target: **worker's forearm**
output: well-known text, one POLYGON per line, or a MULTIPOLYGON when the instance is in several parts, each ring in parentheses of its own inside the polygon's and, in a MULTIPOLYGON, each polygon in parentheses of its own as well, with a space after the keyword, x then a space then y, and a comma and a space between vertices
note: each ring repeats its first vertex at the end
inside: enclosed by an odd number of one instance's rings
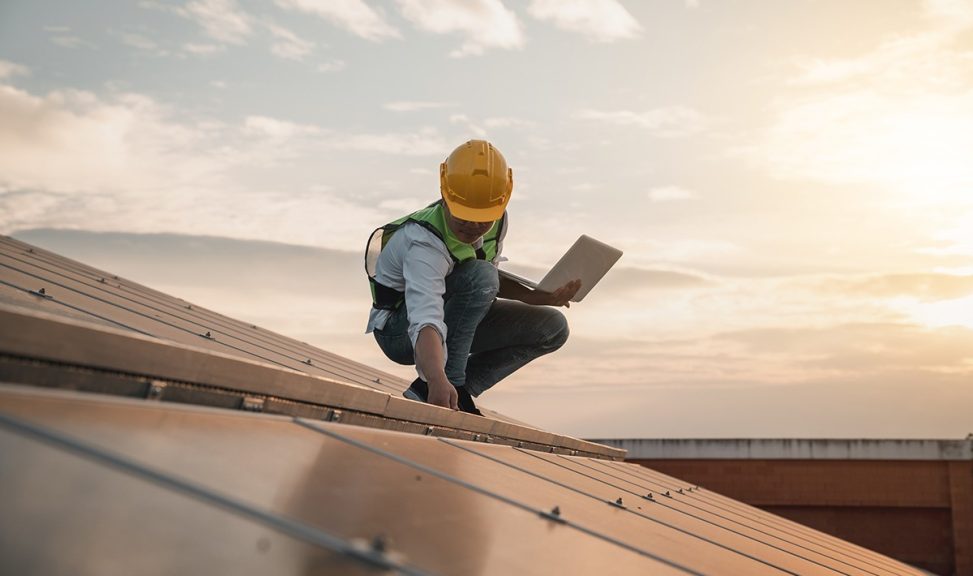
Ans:
POLYGON ((432 326, 426 326, 421 329, 416 342, 416 362, 428 385, 428 403, 438 405, 455 410, 458 409, 458 398, 456 390, 444 372, 445 359, 441 334, 432 326))
POLYGON ((534 290, 522 285, 515 281, 505 277, 501 276, 499 286, 498 297, 506 299, 517 300, 529 304, 537 304, 537 294, 534 290))
POLYGON ((433 326, 425 326, 421 330, 417 339, 415 359, 420 370, 428 382, 439 381, 448 381, 444 371, 445 361, 441 336, 433 326))

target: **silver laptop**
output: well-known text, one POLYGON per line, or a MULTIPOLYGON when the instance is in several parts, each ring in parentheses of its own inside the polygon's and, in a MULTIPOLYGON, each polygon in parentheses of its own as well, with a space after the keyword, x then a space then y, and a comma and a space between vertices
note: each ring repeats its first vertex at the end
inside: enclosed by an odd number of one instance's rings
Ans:
POLYGON ((570 301, 579 303, 618 260, 624 252, 583 234, 561 258, 539 283, 504 270, 499 271, 500 275, 531 288, 551 293, 572 280, 581 279, 581 286, 578 292, 570 301))

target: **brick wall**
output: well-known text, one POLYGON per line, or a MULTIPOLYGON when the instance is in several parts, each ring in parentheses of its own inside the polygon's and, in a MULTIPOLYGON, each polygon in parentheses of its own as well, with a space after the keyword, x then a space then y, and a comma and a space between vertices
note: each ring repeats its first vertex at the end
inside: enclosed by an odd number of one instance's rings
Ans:
POLYGON ((973 576, 973 462, 939 460, 917 461, 856 460, 684 459, 672 460, 653 459, 633 461, 853 542, 940 575, 973 576))

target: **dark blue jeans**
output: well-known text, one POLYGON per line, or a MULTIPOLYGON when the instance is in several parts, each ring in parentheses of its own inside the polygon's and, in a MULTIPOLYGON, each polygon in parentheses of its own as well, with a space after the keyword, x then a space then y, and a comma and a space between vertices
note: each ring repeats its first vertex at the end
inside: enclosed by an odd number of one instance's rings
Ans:
MULTIPOLYGON (((444 318, 447 329, 447 355, 445 371, 447 377, 454 386, 463 387, 473 396, 477 396, 537 357, 555 351, 565 343, 569 333, 567 322, 563 314, 555 308, 530 305, 517 301, 496 298, 499 282, 497 269, 489 262, 473 260, 457 265, 447 278, 444 299, 444 318)), ((411 365, 415 363, 413 347, 407 331, 409 324, 407 307, 404 303, 392 315, 383 329, 374 331, 375 340, 388 358, 400 364, 411 365)))

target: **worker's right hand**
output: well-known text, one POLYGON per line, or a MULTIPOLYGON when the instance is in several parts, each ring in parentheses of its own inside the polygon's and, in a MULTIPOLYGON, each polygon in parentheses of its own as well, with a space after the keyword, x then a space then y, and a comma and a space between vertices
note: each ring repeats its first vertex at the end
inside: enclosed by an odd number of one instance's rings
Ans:
POLYGON ((451 384, 444 374, 442 377, 431 378, 427 383, 428 387, 428 403, 448 408, 454 410, 458 410, 458 394, 455 387, 451 384))

